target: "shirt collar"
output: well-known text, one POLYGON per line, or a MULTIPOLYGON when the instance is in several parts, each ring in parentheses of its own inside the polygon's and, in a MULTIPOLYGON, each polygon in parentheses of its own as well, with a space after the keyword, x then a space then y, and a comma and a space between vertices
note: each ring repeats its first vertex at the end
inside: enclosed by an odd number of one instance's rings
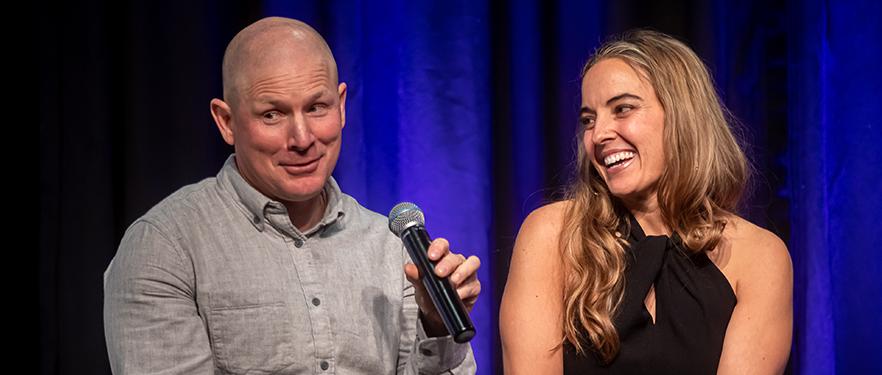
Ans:
MULTIPOLYGON (((284 205, 280 202, 271 199, 256 189, 242 177, 236 165, 235 154, 231 154, 227 159, 217 177, 220 184, 228 189, 244 209, 244 213, 249 216, 249 220, 260 232, 264 229, 267 211, 277 213, 285 210, 284 205)), ((328 201, 323 217, 319 223, 306 234, 310 234, 335 222, 344 215, 343 194, 334 178, 330 177, 326 182, 323 189, 328 201)))

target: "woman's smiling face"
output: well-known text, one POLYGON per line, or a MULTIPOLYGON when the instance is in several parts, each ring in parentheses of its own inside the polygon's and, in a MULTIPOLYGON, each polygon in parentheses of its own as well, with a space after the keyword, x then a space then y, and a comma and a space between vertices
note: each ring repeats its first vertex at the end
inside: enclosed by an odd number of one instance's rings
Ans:
POLYGON ((591 158, 592 165, 601 175, 613 196, 620 198, 629 206, 633 204, 644 205, 657 200, 657 185, 665 169, 664 135, 664 111, 656 96, 654 89, 643 74, 620 58, 608 58, 598 62, 587 71, 582 81, 582 100, 579 120, 585 127, 583 142, 587 157, 591 158))

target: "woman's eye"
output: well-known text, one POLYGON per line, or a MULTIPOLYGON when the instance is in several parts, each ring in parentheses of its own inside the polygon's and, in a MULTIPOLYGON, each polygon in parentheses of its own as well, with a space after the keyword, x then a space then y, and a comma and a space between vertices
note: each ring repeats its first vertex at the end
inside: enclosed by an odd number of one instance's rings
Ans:
POLYGON ((622 115, 626 114, 632 110, 634 109, 634 107, 629 105, 621 105, 617 107, 615 111, 617 115, 622 115))
POLYGON ((590 129, 593 128, 594 124, 594 118, 585 116, 587 117, 581 117, 579 121, 581 125, 585 127, 586 129, 590 129))

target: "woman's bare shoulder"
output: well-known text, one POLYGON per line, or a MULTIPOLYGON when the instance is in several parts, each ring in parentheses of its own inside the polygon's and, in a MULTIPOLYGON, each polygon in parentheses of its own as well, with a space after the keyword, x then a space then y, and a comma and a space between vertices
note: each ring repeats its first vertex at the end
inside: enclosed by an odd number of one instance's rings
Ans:
POLYGON ((559 228, 562 224, 564 216, 572 203, 569 201, 557 201, 540 207, 531 212, 527 217, 522 225, 522 228, 528 225, 543 228, 559 228))
POLYGON ((771 278, 792 276, 792 266, 789 252, 785 244, 777 235, 742 218, 733 215, 728 220, 720 247, 728 252, 728 260, 724 266, 724 272, 730 279, 735 278, 736 291, 750 284, 761 284, 771 278))
POLYGON ((533 249, 547 249, 557 246, 559 236, 564 222, 564 218, 571 202, 567 201, 558 201, 538 208, 530 213, 525 219, 521 226, 518 236, 516 245, 528 245, 527 247, 521 246, 516 246, 515 251, 519 251, 533 249))
POLYGON ((559 265, 559 239, 564 220, 564 216, 570 203, 566 201, 559 201, 538 208, 530 213, 522 224, 514 245, 511 264, 512 270, 533 272, 540 268, 546 272, 550 269, 557 269, 559 265), (522 270, 520 268, 529 265, 522 270))

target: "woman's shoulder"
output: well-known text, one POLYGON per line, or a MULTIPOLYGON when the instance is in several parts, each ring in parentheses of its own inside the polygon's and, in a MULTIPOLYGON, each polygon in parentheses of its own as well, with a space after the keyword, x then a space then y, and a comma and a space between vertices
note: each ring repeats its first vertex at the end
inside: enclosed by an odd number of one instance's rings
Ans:
POLYGON ((537 208, 528 215, 523 222, 518 233, 513 252, 513 262, 526 260, 531 263, 537 262, 554 266, 553 262, 549 262, 548 254, 559 251, 558 241, 566 212, 570 205, 569 201, 557 201, 537 208))
POLYGON ((776 235, 770 231, 754 224, 747 220, 733 214, 727 221, 726 227, 723 234, 724 240, 730 242, 735 249, 747 260, 760 256, 768 256, 776 258, 789 257, 786 246, 783 241, 776 235))
POLYGON ((573 202, 569 200, 563 200, 561 201, 556 201, 542 206, 536 209, 529 214, 525 222, 530 221, 549 224, 560 224, 563 220, 565 212, 569 209, 573 202))
POLYGON ((555 244, 563 225, 565 216, 572 202, 564 200, 547 204, 536 209, 529 214, 522 223, 520 231, 518 235, 519 238, 526 237, 534 238, 537 237, 546 240, 555 239, 555 244))
POLYGON ((723 235, 723 239, 715 252, 721 250, 714 262, 722 258, 727 258, 721 268, 728 278, 732 281, 737 293, 739 288, 745 287, 749 284, 761 284, 772 278, 792 275, 792 267, 790 255, 784 242, 776 235, 770 231, 754 224, 747 220, 738 216, 732 215, 728 220, 723 235))

